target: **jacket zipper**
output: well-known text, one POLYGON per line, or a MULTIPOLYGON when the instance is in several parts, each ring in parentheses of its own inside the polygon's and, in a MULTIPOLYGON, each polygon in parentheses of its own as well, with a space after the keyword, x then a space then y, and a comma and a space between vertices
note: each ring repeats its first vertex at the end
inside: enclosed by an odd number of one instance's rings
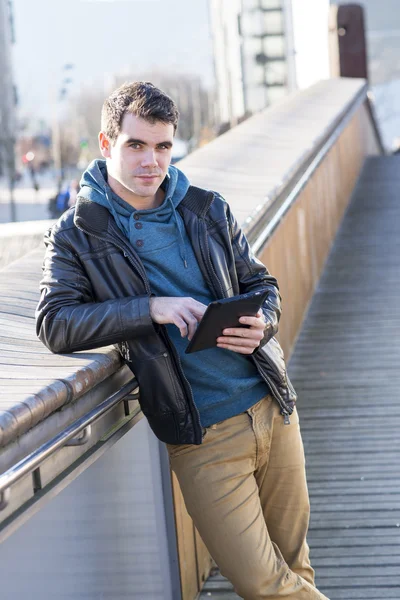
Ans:
POLYGON ((257 369, 261 376, 271 389, 272 393, 279 405, 281 410, 281 414, 284 418, 284 424, 289 426, 290 422, 290 414, 291 414, 282 398, 277 389, 274 382, 267 376, 263 373, 256 360, 253 356, 253 361, 257 369))
POLYGON ((219 299, 216 293, 216 289, 214 288, 213 277, 218 284, 218 286, 221 292, 221 298, 225 297, 224 296, 223 289, 221 284, 215 271, 210 257, 209 249, 207 237, 207 230, 206 225, 204 219, 199 219, 204 231, 199 232, 199 246, 202 258, 207 270, 208 274, 212 287, 212 291, 216 299, 219 299), (206 252, 203 251, 202 241, 203 241, 206 249, 206 252), (205 238, 203 240, 201 238, 201 237, 205 238))
MULTIPOLYGON (((178 373, 179 373, 183 381, 184 385, 186 385, 189 391, 189 394, 192 402, 191 403, 195 411, 194 416, 196 416, 196 422, 198 426, 200 431, 202 432, 202 426, 201 425, 199 412, 194 401, 193 391, 191 386, 189 382, 184 373, 180 357, 170 339, 167 331, 163 327, 163 330, 165 341, 178 365, 179 365, 178 373)), ((201 442, 203 435, 202 433, 200 438, 196 436, 196 441, 201 442)), ((191 411, 192 415, 193 417, 193 411, 191 411)))
MULTIPOLYGON (((199 413, 194 401, 193 392, 191 387, 183 371, 182 364, 179 356, 169 338, 168 334, 164 329, 164 337, 171 352, 179 367, 178 371, 184 383, 186 383, 189 393, 189 402, 188 402, 192 415, 196 417, 196 423, 199 427, 200 437, 195 430, 196 440, 197 441, 201 442, 203 436, 202 431, 199 413)), ((129 248, 124 248, 122 244, 120 244, 112 239, 111 241, 117 248, 123 252, 124 257, 128 259, 137 270, 142 278, 147 292, 150 296, 152 292, 149 283, 145 270, 139 261, 130 253, 129 248)), ((96 235, 91 232, 86 230, 85 233, 103 241, 101 237, 96 235)))
POLYGON ((213 266, 209 249, 207 230, 205 222, 203 220, 205 232, 204 237, 206 252, 206 254, 211 272, 214 276, 215 280, 218 282, 219 288, 221 292, 221 298, 224 297, 224 292, 223 287, 217 275, 213 266))

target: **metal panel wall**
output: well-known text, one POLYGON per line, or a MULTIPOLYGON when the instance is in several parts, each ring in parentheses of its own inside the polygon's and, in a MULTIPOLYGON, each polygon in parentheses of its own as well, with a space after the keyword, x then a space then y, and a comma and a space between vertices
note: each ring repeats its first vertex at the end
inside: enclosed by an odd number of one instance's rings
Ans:
POLYGON ((159 452, 164 450, 150 430, 146 420, 142 420, 56 497, 0 545, 0 575, 2 600, 102 600, 179 600, 180 588, 173 528, 167 533, 167 521, 173 522, 172 504, 164 503, 164 492, 168 497, 168 477, 163 476, 159 452))

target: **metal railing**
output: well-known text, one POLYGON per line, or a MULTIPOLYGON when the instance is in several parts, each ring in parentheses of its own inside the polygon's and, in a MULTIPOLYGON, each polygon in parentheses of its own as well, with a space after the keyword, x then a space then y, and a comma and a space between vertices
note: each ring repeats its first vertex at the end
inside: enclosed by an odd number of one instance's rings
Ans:
POLYGON ((118 391, 102 402, 88 413, 76 421, 21 460, 2 474, 0 476, 0 510, 4 510, 8 506, 11 495, 11 486, 15 484, 25 476, 35 471, 41 464, 58 450, 67 446, 77 446, 82 445, 88 442, 91 436, 91 425, 100 418, 112 409, 129 395, 129 400, 133 400, 138 398, 139 394, 131 394, 132 391, 138 387, 137 379, 133 378, 118 391))

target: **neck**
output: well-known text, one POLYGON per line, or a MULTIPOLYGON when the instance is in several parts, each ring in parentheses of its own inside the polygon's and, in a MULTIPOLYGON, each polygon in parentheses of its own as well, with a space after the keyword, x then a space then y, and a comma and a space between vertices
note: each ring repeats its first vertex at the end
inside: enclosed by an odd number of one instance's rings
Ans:
POLYGON ((108 183, 113 192, 134 208, 137 210, 144 210, 160 206, 164 200, 165 194, 161 187, 160 187, 154 195, 146 197, 136 195, 125 187, 108 173, 108 183))

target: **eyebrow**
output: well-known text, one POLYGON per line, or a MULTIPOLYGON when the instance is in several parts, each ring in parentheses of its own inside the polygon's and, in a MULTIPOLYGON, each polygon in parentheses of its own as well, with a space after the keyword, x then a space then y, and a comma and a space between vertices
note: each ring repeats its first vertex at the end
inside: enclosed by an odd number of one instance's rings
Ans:
MULTIPOLYGON (((144 141, 139 139, 132 138, 128 138, 130 139, 126 140, 125 145, 129 145, 133 143, 144 145, 144 146, 148 144, 144 141)), ((170 148, 173 146, 172 142, 167 140, 168 141, 159 142, 157 145, 157 146, 164 145, 170 148)))

